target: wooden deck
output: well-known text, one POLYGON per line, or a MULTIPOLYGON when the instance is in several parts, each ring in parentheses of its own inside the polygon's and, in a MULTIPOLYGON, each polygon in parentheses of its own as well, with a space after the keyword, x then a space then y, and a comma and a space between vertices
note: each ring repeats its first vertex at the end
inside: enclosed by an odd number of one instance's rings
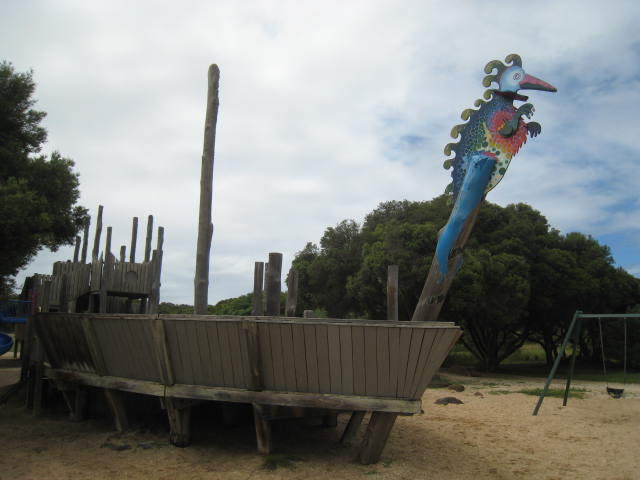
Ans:
MULTIPOLYGON (((420 411, 420 400, 431 379, 461 334, 460 328, 450 323, 249 317, 46 313, 33 316, 34 327, 49 362, 48 375, 59 382, 103 387, 114 399, 117 391, 129 391, 178 400, 217 400, 267 405, 278 405, 398 414, 412 414, 420 411)), ((117 404, 113 414, 118 415, 117 404)))

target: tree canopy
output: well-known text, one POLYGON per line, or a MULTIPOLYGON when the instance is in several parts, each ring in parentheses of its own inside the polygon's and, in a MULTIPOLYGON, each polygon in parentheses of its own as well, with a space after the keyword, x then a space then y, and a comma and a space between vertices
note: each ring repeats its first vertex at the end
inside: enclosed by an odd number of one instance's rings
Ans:
MULTIPOLYGON (((548 363, 553 360, 574 311, 623 312, 640 303, 640 281, 621 268, 616 268, 609 248, 588 235, 574 232, 564 235, 550 227, 545 217, 530 206, 523 203, 502 207, 485 201, 481 208, 475 228, 467 244, 462 266, 454 282, 441 314, 441 320, 457 322, 464 328, 463 342, 485 369, 492 370, 526 341, 537 341, 546 350, 548 363)), ((300 278, 298 309, 326 310, 329 316, 384 319, 386 315, 386 280, 388 265, 399 265, 399 319, 409 320, 418 300, 436 246, 438 232, 446 222, 450 211, 445 196, 424 202, 395 201, 382 203, 366 217, 362 227, 352 220, 346 220, 326 229, 319 246, 310 242, 296 256, 292 263, 300 278)), ((585 332, 585 353, 594 356, 590 334, 585 332)))
POLYGON ((54 251, 62 245, 73 242, 75 235, 86 221, 88 210, 76 204, 80 196, 78 174, 73 171, 74 162, 57 152, 47 156, 39 154, 47 138, 47 132, 40 124, 47 113, 33 109, 36 102, 33 97, 35 86, 32 71, 20 73, 9 62, 1 62, 0 67, 0 289, 4 295, 12 284, 12 278, 21 268, 25 267, 41 248, 46 247, 54 251))

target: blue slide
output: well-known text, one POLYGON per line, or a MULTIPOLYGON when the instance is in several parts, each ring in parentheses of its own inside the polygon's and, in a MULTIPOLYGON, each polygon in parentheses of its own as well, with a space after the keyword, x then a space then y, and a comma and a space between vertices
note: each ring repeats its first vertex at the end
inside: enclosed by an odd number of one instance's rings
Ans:
POLYGON ((0 332, 0 355, 2 355, 11 350, 11 349, 13 345, 13 340, 11 336, 5 333, 0 332))

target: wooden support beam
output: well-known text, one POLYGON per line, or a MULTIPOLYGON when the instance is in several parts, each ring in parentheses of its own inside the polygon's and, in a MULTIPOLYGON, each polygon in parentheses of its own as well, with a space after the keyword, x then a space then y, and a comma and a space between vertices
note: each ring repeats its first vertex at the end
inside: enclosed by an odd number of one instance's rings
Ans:
POLYGON ((260 454, 267 455, 271 453, 272 449, 272 441, 271 422, 265 417, 267 417, 264 406, 253 402, 253 408, 255 428, 257 445, 257 449, 260 454))
POLYGON ((254 267, 254 283, 252 301, 252 315, 259 316, 264 315, 263 298, 263 289, 264 267, 264 262, 255 262, 254 267))
POLYGON ((135 264, 136 246, 137 242, 138 222, 138 217, 133 217, 132 226, 131 242, 130 251, 130 262, 135 264))
POLYGON ((213 176, 216 127, 219 104, 219 98, 218 94, 220 74, 218 66, 214 64, 209 67, 208 74, 208 87, 203 152, 201 166, 199 216, 194 285, 194 314, 206 314, 208 305, 209 267, 211 243, 213 233, 212 212, 213 176))
POLYGON ((397 321, 399 318, 398 307, 399 265, 388 265, 387 290, 387 319, 397 321))
POLYGON ((126 246, 122 245, 120 248, 120 262, 123 263, 126 261, 126 246))
POLYGON ((112 228, 110 225, 107 229, 106 241, 105 254, 109 255, 111 251, 112 237, 112 228))
POLYGON ((104 389, 104 394, 113 417, 115 427, 118 432, 122 432, 128 429, 129 424, 122 392, 116 390, 104 389))
POLYGON ((76 237, 75 246, 74 250, 73 263, 78 263, 79 259, 80 250, 81 244, 81 238, 78 234, 76 237))
POLYGON ((185 447, 191 444, 190 422, 191 416, 191 402, 179 399, 171 398, 165 398, 164 405, 167 412, 170 428, 170 443, 175 446, 180 447, 185 447))
POLYGON ((398 415, 391 413, 377 412, 373 411, 363 441, 359 457, 359 462, 365 465, 375 463, 379 460, 397 416, 398 415))
POLYGON ((299 278, 299 271, 291 268, 287 277, 287 296, 286 301, 285 316, 290 317, 295 317, 296 310, 297 304, 298 288, 299 278))
POLYGON ((344 431, 340 441, 343 445, 348 446, 352 445, 353 442, 356 437, 361 424, 365 416, 365 411, 354 411, 351 416, 349 421, 344 431))
POLYGON ((86 263, 87 257, 88 244, 88 240, 90 224, 90 217, 88 217, 86 222, 84 226, 83 235, 83 239, 81 257, 81 263, 86 263))
POLYGON ((147 232, 146 236, 145 247, 144 262, 150 261, 152 248, 151 246, 152 242, 153 228, 153 216, 149 214, 147 222, 147 232))
POLYGON ((74 390, 74 397, 73 408, 70 412, 70 420, 77 422, 84 420, 86 411, 88 391, 85 387, 79 386, 74 390))
POLYGON ((257 403, 263 405, 276 405, 349 411, 357 410, 411 414, 419 413, 421 409, 421 400, 413 400, 391 399, 359 396, 268 391, 253 391, 241 389, 178 384, 166 386, 158 382, 131 379, 120 377, 105 376, 61 369, 48 369, 46 375, 61 381, 74 382, 93 386, 162 397, 168 397, 198 400, 208 400, 243 403, 257 403))
POLYGON ((92 260, 94 261, 98 258, 100 241, 102 229, 102 224, 103 206, 99 204, 98 215, 96 225, 96 229, 95 233, 94 242, 92 253, 92 260))
POLYGON ((275 316, 280 315, 280 302, 281 284, 282 254, 280 253, 271 252, 269 255, 269 260, 266 275, 265 296, 266 294, 266 315, 275 316))

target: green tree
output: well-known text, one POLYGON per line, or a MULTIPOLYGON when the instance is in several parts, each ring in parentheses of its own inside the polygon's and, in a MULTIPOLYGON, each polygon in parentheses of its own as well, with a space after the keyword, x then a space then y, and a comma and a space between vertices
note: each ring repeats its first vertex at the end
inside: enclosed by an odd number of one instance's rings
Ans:
POLYGON ((313 310, 323 309, 332 317, 349 317, 358 314, 357 302, 347 291, 347 286, 350 276, 359 269, 361 258, 361 239, 359 226, 354 220, 344 220, 335 226, 326 229, 320 241, 320 249, 314 243, 308 243, 302 251, 297 254, 291 265, 299 272, 299 287, 298 310, 308 309, 313 310))
POLYGON ((78 174, 73 172, 73 161, 55 152, 48 157, 38 154, 46 140, 47 132, 40 124, 46 113, 32 108, 35 104, 33 97, 35 86, 32 72, 17 73, 9 62, 1 62, 0 67, 0 288, 6 291, 12 284, 12 277, 27 264, 41 248, 46 247, 54 251, 60 246, 71 243, 88 216, 86 209, 76 205, 79 195, 78 174))

